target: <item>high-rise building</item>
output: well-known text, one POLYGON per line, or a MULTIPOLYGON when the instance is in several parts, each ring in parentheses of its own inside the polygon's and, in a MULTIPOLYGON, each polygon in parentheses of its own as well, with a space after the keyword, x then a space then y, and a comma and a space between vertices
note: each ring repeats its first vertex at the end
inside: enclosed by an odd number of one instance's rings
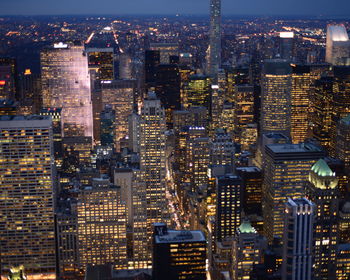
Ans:
POLYGON ((88 57, 88 66, 90 71, 92 70, 96 72, 95 77, 99 80, 114 80, 115 75, 114 70, 114 53, 113 48, 87 48, 86 53, 88 57))
POLYGON ((292 143, 296 144, 304 142, 308 136, 309 123, 310 99, 312 80, 313 76, 310 70, 310 67, 302 65, 292 65, 292 78, 291 101, 291 135, 292 143))
POLYGON ((63 136, 93 136, 93 124, 92 107, 90 85, 90 77, 88 69, 88 63, 83 46, 68 45, 61 43, 55 44, 53 48, 49 48, 42 51, 40 60, 41 64, 42 90, 43 106, 47 108, 54 107, 62 108, 62 130, 63 136))
POLYGON ((242 224, 238 228, 236 234, 234 238, 232 249, 232 280, 247 280, 251 279, 251 273, 254 267, 262 262, 263 254, 263 250, 266 249, 267 245, 266 239, 260 236, 248 220, 243 220, 242 224))
POLYGON ((350 203, 348 200, 342 207, 339 212, 339 241, 342 243, 350 243, 350 203))
POLYGON ((280 32, 279 34, 280 52, 281 58, 284 59, 291 61, 292 61, 294 56, 295 38, 294 32, 280 32))
POLYGON ((233 169, 235 152, 235 147, 231 137, 225 130, 221 129, 217 129, 210 143, 210 164, 215 165, 222 165, 231 166, 233 169))
POLYGON ((77 209, 79 265, 81 270, 85 271, 87 265, 95 265, 112 264, 117 268, 126 268, 126 259, 127 255, 126 242, 126 210, 125 203, 121 199, 121 191, 120 187, 114 186, 104 186, 102 187, 86 187, 78 194, 77 209))
POLYGON ((306 187, 306 193, 308 198, 316 205, 315 212, 313 255, 314 264, 313 279, 318 280, 335 279, 336 275, 336 254, 338 242, 338 214, 339 196, 337 187, 338 183, 338 180, 335 174, 323 159, 321 159, 312 166, 309 176, 309 181, 306 187))
POLYGON ((335 153, 336 157, 344 161, 345 165, 347 169, 350 169, 350 113, 348 116, 340 120, 339 124, 338 122, 336 137, 335 142, 335 153))
POLYGON ((159 51, 160 59, 160 64, 171 64, 171 57, 179 56, 179 45, 175 43, 151 43, 150 46, 150 50, 155 51, 159 51))
POLYGON ((114 140, 116 149, 119 153, 121 146, 121 142, 128 134, 128 116, 133 112, 134 106, 134 95, 136 84, 136 80, 114 80, 112 81, 102 81, 100 85, 101 94, 102 98, 102 110, 107 105, 111 106, 111 107, 115 112, 115 133, 114 131, 115 138, 114 140))
POLYGON ((16 81, 15 83, 16 75, 16 60, 12 58, 0 57, 0 99, 13 99, 15 98, 16 90, 16 81))
POLYGON ((305 198, 297 199, 292 199, 288 198, 288 202, 286 202, 286 207, 284 221, 283 248, 282 279, 287 280, 287 279, 294 280, 312 280, 312 267, 313 263, 312 259, 313 237, 313 227, 315 211, 315 205, 305 198))
POLYGON ((196 280, 206 280, 206 240, 202 231, 179 231, 167 229, 165 224, 154 224, 153 251, 153 271, 152 275, 154 280, 161 280, 165 279, 176 280, 180 279, 187 280, 191 279, 196 280))
POLYGON ((211 84, 209 76, 197 75, 193 75, 185 85, 184 94, 184 103, 183 105, 185 108, 202 106, 207 108, 208 117, 211 111, 211 84))
POLYGON ((115 110, 112 109, 112 107, 107 105, 100 115, 101 122, 100 127, 100 135, 101 145, 104 146, 113 146, 115 137, 115 110))
POLYGON ((320 144, 328 150, 330 150, 331 142, 331 130, 333 110, 333 90, 334 78, 326 76, 315 81, 314 89, 310 97, 311 113, 310 117, 311 125, 311 133, 312 137, 316 139, 320 144))
POLYGON ((209 75, 213 78, 217 78, 218 71, 221 66, 221 0, 210 0, 210 17, 209 46, 209 50, 208 48, 209 53, 208 70, 209 75))
POLYGON ((304 187, 308 179, 309 171, 312 165, 319 159, 325 156, 322 149, 312 144, 279 144, 267 145, 265 148, 266 161, 265 166, 265 171, 263 185, 263 195, 262 200, 264 223, 264 232, 270 244, 274 238, 282 238, 284 221, 285 203, 288 197, 295 199, 304 197, 304 187))
POLYGON ((177 65, 173 64, 169 64, 165 65, 163 64, 158 66, 156 74, 156 86, 155 91, 162 104, 165 109, 166 113, 167 124, 171 127, 173 114, 172 114, 174 110, 181 110, 180 85, 180 80, 179 69, 177 65))
POLYGON ((337 249, 336 261, 337 259, 336 266, 337 266, 336 271, 336 279, 339 280, 346 280, 349 278, 350 272, 350 246, 349 242, 344 244, 339 244, 339 245, 337 249))
POLYGON ((128 122, 129 128, 128 132, 129 140, 129 149, 134 152, 137 153, 139 152, 140 145, 140 133, 139 129, 140 125, 140 117, 137 113, 133 112, 132 114, 128 116, 128 122))
POLYGON ((18 91, 17 99, 20 103, 21 111, 23 112, 27 111, 30 114, 37 114, 42 106, 41 89, 41 79, 40 75, 32 73, 30 69, 26 69, 24 72, 19 74, 18 81, 18 87, 17 93, 18 91))
POLYGON ((241 178, 237 176, 231 175, 226 175, 217 177, 216 188, 216 240, 220 242, 228 237, 233 237, 241 223, 241 214, 242 208, 241 204, 242 182, 241 178))
POLYGON ((342 25, 328 25, 327 28, 326 54, 326 62, 335 65, 350 65, 350 41, 345 26, 341 24, 342 25))
POLYGON ((158 67, 160 63, 160 51, 158 50, 146 50, 145 53, 145 82, 148 87, 154 87, 156 83, 156 76, 158 67))
POLYGON ((1 188, 0 211, 0 259, 1 267, 0 276, 6 276, 12 266, 24 265, 28 274, 43 273, 42 279, 48 279, 47 273, 55 274, 55 239, 54 216, 54 182, 55 176, 53 166, 54 157, 53 150, 52 122, 49 116, 0 116, 0 180, 1 188))
POLYGON ((162 222, 167 216, 166 188, 165 181, 166 172, 165 165, 165 146, 166 142, 165 133, 166 129, 165 116, 165 112, 160 101, 153 92, 150 92, 144 102, 141 113, 140 130, 140 168, 143 176, 142 180, 146 186, 147 216, 147 224, 150 234, 151 232, 151 225, 156 222, 162 222))
POLYGON ((261 169, 255 166, 250 166, 248 167, 240 167, 236 168, 236 172, 242 179, 243 184, 242 197, 242 206, 245 214, 249 215, 251 214, 262 215, 262 209, 261 205, 262 201, 262 193, 263 173, 261 169))
POLYGON ((286 60, 278 59, 274 59, 270 60, 265 60, 262 78, 261 109, 261 134, 263 133, 276 132, 285 134, 286 136, 290 136, 291 124, 291 98, 292 76, 291 78, 292 71, 290 65, 286 60))

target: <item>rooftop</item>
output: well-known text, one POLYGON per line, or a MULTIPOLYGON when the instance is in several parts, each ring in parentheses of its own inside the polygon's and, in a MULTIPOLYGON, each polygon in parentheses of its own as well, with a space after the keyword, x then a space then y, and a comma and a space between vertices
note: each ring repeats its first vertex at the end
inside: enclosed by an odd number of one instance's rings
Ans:
POLYGON ((257 233, 257 231, 253 228, 251 224, 248 220, 244 220, 241 225, 240 225, 238 229, 240 233, 257 233))
POLYGON ((317 174, 318 176, 325 177, 331 177, 335 176, 335 174, 330 168, 326 162, 322 159, 321 159, 315 163, 312 167, 311 170, 317 174))
POLYGON ((183 231, 169 230, 168 229, 167 234, 161 235, 156 235, 155 238, 156 243, 174 243, 193 242, 205 242, 206 240, 204 235, 202 231, 183 231))
POLYGON ((342 25, 329 25, 327 31, 327 36, 329 36, 332 41, 348 41, 349 39, 348 34, 344 25, 340 24, 342 25))

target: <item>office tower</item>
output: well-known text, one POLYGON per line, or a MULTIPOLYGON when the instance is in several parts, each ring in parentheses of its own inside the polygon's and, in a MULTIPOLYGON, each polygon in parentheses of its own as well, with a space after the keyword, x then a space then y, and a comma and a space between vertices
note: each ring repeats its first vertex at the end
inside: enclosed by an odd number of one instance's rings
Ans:
POLYGON ((126 268, 126 212, 125 203, 121 199, 121 192, 120 187, 114 186, 105 186, 103 187, 85 187, 78 195, 77 208, 78 236, 79 265, 81 270, 85 271, 87 265, 93 265, 112 264, 118 268, 126 268))
POLYGON ((302 65, 292 65, 292 78, 291 101, 291 135, 292 143, 297 144, 305 141, 308 136, 309 122, 310 101, 311 87, 314 77, 310 71, 310 67, 302 65))
POLYGON ((320 144, 328 150, 330 150, 331 142, 331 130, 333 110, 333 90, 334 78, 326 76, 316 80, 313 92, 311 95, 311 114, 310 118, 311 124, 312 129, 311 130, 312 137, 316 139, 320 144))
POLYGON ((151 261, 151 254, 147 252, 148 244, 146 217, 146 195, 144 185, 141 181, 141 174, 140 170, 128 168, 116 168, 114 171, 114 184, 121 186, 121 199, 126 202, 127 222, 127 247, 128 269, 149 268, 151 261))
POLYGON ((165 165, 165 145, 166 141, 165 134, 166 129, 165 118, 165 112, 160 101, 153 92, 150 92, 144 102, 141 113, 140 132, 140 168, 143 173, 143 181, 146 185, 147 215, 147 225, 150 233, 151 231, 151 225, 156 222, 160 222, 167 217, 167 205, 165 193, 165 178, 166 174, 165 165))
POLYGON ((276 132, 285 134, 286 136, 290 136, 291 122, 291 89, 292 83, 291 72, 291 68, 289 64, 286 60, 276 59, 271 60, 265 60, 262 78, 261 109, 261 125, 260 129, 262 133, 276 132))
POLYGON ((309 181, 306 187, 306 193, 308 198, 316 205, 314 231, 314 243, 313 258, 314 262, 313 279, 318 280, 335 279, 336 271, 336 253, 338 242, 338 206, 339 202, 337 186, 338 184, 338 180, 335 174, 323 159, 321 159, 312 166, 309 176, 309 181))
POLYGON ((262 171, 260 168, 253 166, 243 167, 236 168, 236 172, 242 179, 243 186, 242 191, 242 207, 244 211, 247 215, 255 214, 260 215, 262 214, 262 209, 261 205, 262 199, 262 186, 263 176, 262 171))
POLYGON ((254 87, 250 85, 237 85, 235 88, 234 102, 235 126, 234 124, 235 132, 235 138, 236 142, 241 144, 244 140, 242 134, 247 125, 254 123, 254 87))
POLYGON ((210 143, 210 164, 215 165, 224 165, 229 166, 233 169, 235 152, 235 147, 231 137, 225 130, 221 129, 217 129, 210 143))
POLYGON ((90 71, 94 71, 95 72, 95 76, 97 80, 114 80, 115 75, 114 66, 114 53, 113 48, 88 48, 87 47, 86 52, 88 59, 88 67, 90 71))
POLYGON ((90 86, 90 78, 87 59, 84 50, 84 46, 71 46, 60 43, 61 44, 55 44, 53 48, 49 48, 42 51, 40 59, 41 65, 42 90, 43 106, 47 108, 53 107, 62 108, 62 136, 93 136, 93 123, 92 108, 90 86))
POLYGON ((12 58, 0 57, 0 99, 15 99, 16 89, 16 81, 15 83, 16 75, 16 60, 12 58))
POLYGON ((150 50, 155 51, 159 51, 160 63, 161 64, 170 64, 171 62, 171 57, 180 55, 179 54, 179 45, 174 43, 151 43, 150 46, 150 50))
POLYGON ((211 85, 211 102, 210 106, 211 112, 210 111, 211 121, 211 133, 214 133, 216 129, 221 128, 221 116, 223 108, 225 93, 225 88, 218 83, 218 85, 211 85))
POLYGON ((52 123, 50 118, 46 116, 0 116, 0 179, 2 199, 0 201, 0 245, 1 251, 0 258, 1 268, 0 275, 5 277, 12 266, 24 265, 28 274, 44 273, 42 280, 55 273, 55 260, 54 199, 53 181, 55 177, 53 166, 53 146, 52 123))
POLYGON ((30 69, 26 69, 24 72, 19 75, 18 84, 18 94, 17 99, 20 103, 21 111, 23 112, 27 111, 31 114, 37 114, 42 107, 41 90, 41 79, 40 75, 32 73, 30 69))
POLYGON ((315 205, 305 198, 295 199, 287 198, 284 221, 283 248, 282 279, 312 280, 312 267, 313 263, 312 259, 313 237, 313 227, 315 211, 315 205))
POLYGON ((347 244, 339 244, 337 250, 336 261, 337 259, 336 266, 336 279, 339 280, 346 280, 349 278, 350 272, 350 243, 345 243, 347 244))
POLYGON ((173 64, 168 64, 166 65, 159 65, 157 69, 156 76, 156 86, 155 91, 163 106, 165 110, 166 114, 166 120, 169 128, 171 127, 172 121, 172 114, 174 110, 181 110, 180 87, 180 80, 179 69, 177 65, 173 64))
POLYGON ((241 202, 242 186, 242 181, 240 177, 231 175, 226 175, 224 176, 218 176, 216 183, 216 230, 216 240, 220 242, 228 237, 233 237, 237 229, 241 223, 241 216, 242 206, 241 202))
POLYGON ((234 113, 235 107, 234 103, 229 102, 225 101, 227 102, 224 102, 223 107, 221 114, 221 127, 227 131, 229 133, 233 133, 235 125, 235 115, 234 113))
POLYGON ((255 123, 251 124, 248 124, 244 127, 243 128, 241 135, 241 150, 246 151, 248 151, 252 149, 255 150, 257 145, 258 135, 258 125, 255 123))
POLYGON ((340 120, 337 126, 337 130, 335 142, 335 153, 336 157, 344 161, 345 165, 347 169, 350 169, 350 113, 348 116, 340 120))
POLYGON ((209 76, 197 75, 193 75, 185 86, 184 93, 184 102, 186 102, 182 105, 186 108, 191 107, 196 107, 201 106, 206 107, 208 112, 208 117, 211 110, 211 85, 209 76))
POLYGON ((145 53, 145 82, 148 87, 154 87, 156 83, 156 75, 158 67, 160 63, 160 51, 158 50, 146 50, 145 53))
POLYGON ((342 25, 328 25, 327 28, 326 54, 326 62, 335 65, 350 65, 350 41, 345 26, 341 24, 342 25))
POLYGON ((339 215, 339 239, 340 243, 350 243, 350 202, 348 201, 344 203, 344 205, 340 208, 339 215))
POLYGON ((128 123, 127 119, 129 115, 133 112, 134 100, 134 93, 136 85, 136 80, 114 80, 110 81, 101 82, 100 87, 101 94, 102 98, 102 109, 108 104, 115 112, 115 133, 114 131, 115 139, 115 147, 117 152, 119 152, 121 147, 121 142, 128 134, 128 123))
POLYGON ((57 275, 59 279, 76 279, 79 274, 79 264, 77 236, 78 230, 77 232, 78 225, 77 220, 76 203, 76 199, 72 197, 67 198, 59 200, 55 211, 56 212, 55 219, 56 224, 57 248, 57 275))
POLYGON ((201 127, 208 128, 207 109, 204 107, 189 107, 188 109, 175 111, 173 113, 173 126, 174 130, 178 133, 182 128, 186 126, 195 127, 201 127))
POLYGON ((242 223, 238 228, 236 234, 234 238, 232 249, 232 279, 235 280, 251 279, 251 273, 254 267, 262 262, 263 254, 263 250, 266 249, 267 245, 266 239, 259 235, 249 221, 245 219, 242 223))
POLYGON ((265 146, 265 154, 266 158, 264 179, 263 182, 263 195, 262 200, 264 223, 264 233, 270 243, 272 243, 274 238, 282 238, 283 230, 283 222, 285 206, 284 204, 287 200, 287 196, 295 199, 304 197, 304 187, 307 181, 310 168, 316 161, 324 156, 323 150, 312 144, 304 144, 275 144, 265 146))
POLYGON ((153 268, 152 275, 154 280, 171 279, 169 280, 186 279, 206 280, 206 240, 202 231, 179 231, 167 229, 166 224, 154 224, 153 251, 153 268))
POLYGON ((129 54, 125 53, 121 53, 120 55, 119 53, 119 73, 118 78, 123 80, 132 79, 132 60, 129 54))
POLYGON ((209 50, 208 72, 211 77, 215 79, 217 78, 218 71, 221 66, 221 0, 210 0, 210 20, 209 43, 209 47, 208 52, 209 50))
POLYGON ((209 139, 206 134, 205 128, 201 127, 189 127, 188 136, 186 140, 186 165, 187 173, 191 188, 191 192, 199 192, 202 188, 206 186, 208 182, 208 178, 207 174, 208 168, 210 161, 210 148, 209 139))
POLYGON ((294 56, 294 32, 280 32, 279 34, 280 52, 281 58, 284 59, 291 61, 293 60, 294 56))
POLYGON ((335 156, 335 144, 337 131, 337 126, 340 120, 346 117, 350 114, 350 67, 338 67, 333 68, 334 75, 334 79, 332 101, 332 107, 333 105, 332 113, 331 136, 331 144, 330 151, 331 155, 335 156))

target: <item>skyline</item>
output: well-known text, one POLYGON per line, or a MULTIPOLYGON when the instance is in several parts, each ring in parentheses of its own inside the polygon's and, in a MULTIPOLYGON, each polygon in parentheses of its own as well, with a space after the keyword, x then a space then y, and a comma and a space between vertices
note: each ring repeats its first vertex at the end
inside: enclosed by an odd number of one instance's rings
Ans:
MULTIPOLYGON (((67 0, 52 2, 41 0, 31 0, 30 7, 25 0, 2 0, 2 8, 0 12, 0 16, 23 15, 27 15, 31 16, 40 15, 95 15, 99 14, 110 15, 173 15, 177 14, 186 15, 207 15, 209 11, 209 1, 197 0, 186 1, 180 0, 175 3, 169 0, 155 0, 147 1, 146 5, 144 0, 136 0, 128 2, 105 0, 99 1, 98 3, 91 0, 77 0, 73 3, 67 0), (111 13, 112 9, 116 11, 111 13)), ((300 0, 285 2, 280 2, 276 0, 269 0, 263 1, 255 0, 243 1, 232 1, 224 0, 222 2, 223 16, 245 15, 268 16, 308 16, 337 17, 341 16, 346 17, 350 16, 350 3, 345 0, 337 0, 337 5, 329 6, 326 0, 311 0, 307 2, 300 0), (348 13, 343 12, 348 10, 348 13)))

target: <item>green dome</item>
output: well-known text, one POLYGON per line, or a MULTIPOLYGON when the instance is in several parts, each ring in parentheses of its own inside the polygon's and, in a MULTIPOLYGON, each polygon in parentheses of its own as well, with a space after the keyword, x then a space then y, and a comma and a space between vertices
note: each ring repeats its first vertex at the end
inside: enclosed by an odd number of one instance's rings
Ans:
POLYGON ((256 230, 252 227, 251 223, 247 220, 244 220, 240 226, 239 229, 240 233, 256 233, 256 230))
POLYGON ((314 172, 318 175, 322 177, 330 177, 335 176, 335 174, 330 168, 326 162, 322 159, 321 159, 313 165, 311 169, 314 172))

